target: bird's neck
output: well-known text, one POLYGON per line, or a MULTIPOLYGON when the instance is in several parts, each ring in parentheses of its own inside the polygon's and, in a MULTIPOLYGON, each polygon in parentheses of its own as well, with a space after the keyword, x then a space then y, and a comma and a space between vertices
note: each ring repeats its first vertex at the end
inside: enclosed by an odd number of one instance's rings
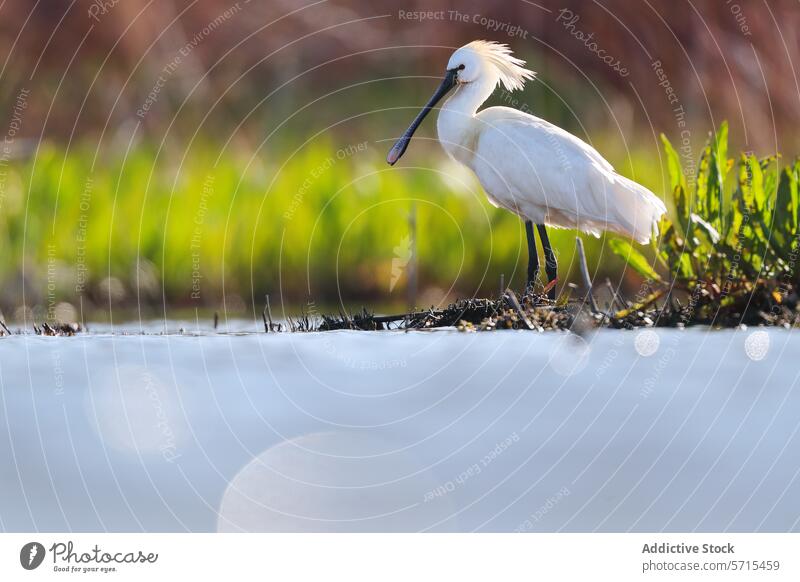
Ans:
POLYGON ((478 81, 459 85, 454 93, 445 103, 440 111, 437 123, 437 131, 440 142, 449 155, 457 160, 466 163, 471 159, 475 144, 476 130, 474 118, 478 109, 494 90, 496 83, 488 80, 483 82, 478 81))
POLYGON ((494 90, 497 81, 491 79, 482 80, 458 85, 453 95, 448 99, 443 107, 443 110, 451 110, 467 116, 474 116, 480 106, 487 100, 494 90))

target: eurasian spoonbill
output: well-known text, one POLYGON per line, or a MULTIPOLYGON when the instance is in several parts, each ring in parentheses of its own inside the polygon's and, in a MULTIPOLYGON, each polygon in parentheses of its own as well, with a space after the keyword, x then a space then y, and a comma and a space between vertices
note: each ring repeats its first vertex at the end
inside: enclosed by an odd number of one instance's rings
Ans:
MULTIPOLYGON (((455 87, 455 93, 442 105, 437 124, 438 139, 448 155, 474 172, 492 204, 518 214, 525 223, 529 257, 527 282, 530 287, 538 279, 539 264, 533 227, 535 223, 544 251, 546 272, 549 282, 557 281, 557 260, 549 241, 545 225, 561 228, 573 228, 598 236, 602 230, 611 231, 644 243, 649 241, 660 217, 666 212, 665 204, 648 189, 621 175, 590 145, 559 127, 527 113, 507 107, 490 107, 477 111, 500 83, 509 91, 520 90, 536 73, 524 68, 525 62, 513 56, 507 45, 479 40, 471 42, 455 51, 448 62, 445 76, 440 86, 387 156, 387 162, 392 166, 403 155, 415 131, 432 108, 455 87)), ((548 292, 551 299, 555 299, 555 283, 548 292)))

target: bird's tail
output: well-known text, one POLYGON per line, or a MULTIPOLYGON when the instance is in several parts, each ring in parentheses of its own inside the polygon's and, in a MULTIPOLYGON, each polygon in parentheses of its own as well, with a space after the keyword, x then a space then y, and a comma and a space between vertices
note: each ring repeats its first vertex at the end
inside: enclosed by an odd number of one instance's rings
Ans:
POLYGON ((616 228, 612 229, 623 235, 629 236, 638 242, 644 244, 648 243, 653 232, 658 233, 658 223, 662 215, 666 213, 666 208, 664 202, 648 189, 641 185, 623 176, 616 174, 613 187, 614 198, 610 205, 616 217, 608 222, 616 222, 616 228))

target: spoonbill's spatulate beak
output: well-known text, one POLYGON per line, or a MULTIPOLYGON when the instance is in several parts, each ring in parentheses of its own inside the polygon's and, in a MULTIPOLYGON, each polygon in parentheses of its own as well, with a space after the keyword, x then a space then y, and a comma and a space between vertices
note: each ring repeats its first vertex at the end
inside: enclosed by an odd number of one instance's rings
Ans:
POLYGON ((457 69, 448 70, 441 84, 429 101, 423 108, 400 139, 394 145, 387 156, 387 161, 390 165, 394 165, 404 153, 415 131, 432 108, 455 86, 456 82, 457 69))

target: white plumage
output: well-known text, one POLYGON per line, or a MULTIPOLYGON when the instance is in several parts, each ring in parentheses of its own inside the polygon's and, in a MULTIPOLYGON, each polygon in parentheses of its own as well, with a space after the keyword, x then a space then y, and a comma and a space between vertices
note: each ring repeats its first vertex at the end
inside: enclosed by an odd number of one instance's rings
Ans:
POLYGON ((454 52, 449 61, 444 81, 429 102, 389 153, 387 160, 392 165, 402 156, 415 130, 433 106, 453 88, 454 92, 441 108, 437 125, 439 141, 450 156, 473 171, 493 204, 506 209, 535 224, 577 229, 598 236, 603 229, 633 238, 640 243, 647 243, 666 209, 663 202, 646 188, 621 175, 590 145, 553 124, 524 112, 506 107, 492 107, 477 111, 500 83, 509 91, 522 88, 535 74, 524 67, 525 62, 514 57, 506 45, 485 41, 473 41, 454 52))
POLYGON ((599 236, 601 230, 609 230, 644 243, 648 242, 666 208, 661 200, 646 188, 622 176, 590 145, 553 124, 524 112, 506 107, 492 107, 476 112, 500 82, 509 90, 518 89, 535 73, 523 68, 524 62, 513 57, 506 46, 484 41, 475 41, 455 51, 446 68, 459 70, 455 92, 442 107, 437 124, 439 141, 450 156, 471 169, 475 173, 492 203, 539 224, 576 229, 599 236))
POLYGON ((506 45, 484 41, 473 41, 454 52, 448 63, 445 77, 436 92, 389 152, 387 162, 392 165, 403 155, 414 133, 425 117, 442 98, 455 88, 453 93, 441 108, 437 124, 439 142, 451 157, 474 172, 493 204, 515 213, 525 221, 529 258, 526 289, 532 289, 538 277, 539 265, 534 232, 535 224, 544 249, 550 299, 556 300, 557 260, 546 231, 546 225, 561 228, 573 228, 598 236, 605 229, 644 243, 649 241, 666 209, 664 203, 648 189, 621 175, 590 145, 549 122, 518 110, 505 107, 492 107, 477 111, 500 83, 509 91, 520 89, 535 74, 524 67, 525 62, 514 57, 506 45))

